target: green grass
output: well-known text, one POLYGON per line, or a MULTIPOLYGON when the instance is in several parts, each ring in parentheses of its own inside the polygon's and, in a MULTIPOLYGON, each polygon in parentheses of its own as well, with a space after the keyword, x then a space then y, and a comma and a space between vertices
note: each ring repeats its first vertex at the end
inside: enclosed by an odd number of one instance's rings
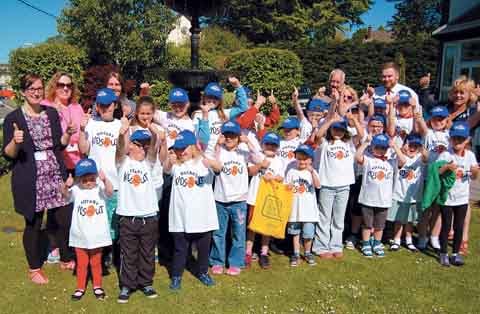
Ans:
MULTIPOLYGON (((361 257, 359 252, 347 252, 344 261, 320 261, 316 267, 309 267, 304 263, 294 269, 288 267, 288 259, 283 256, 273 256, 273 269, 266 271, 260 270, 257 265, 237 278, 222 276, 217 278, 217 286, 205 289, 190 273, 185 273, 182 291, 174 294, 168 290, 168 279, 166 269, 158 266, 154 284, 160 297, 151 301, 139 293, 133 295, 129 304, 121 305, 116 303, 117 289, 115 275, 106 276, 104 286, 109 298, 103 302, 95 301, 90 289, 80 302, 74 303, 69 300, 75 286, 75 279, 71 274, 59 271, 58 265, 46 265, 44 269, 51 281, 43 288, 29 282, 26 273, 27 268, 22 245, 22 232, 7 234, 0 232, 0 267, 1 271, 0 292, 0 313, 220 313, 479 313, 480 277, 480 246, 477 240, 480 235, 480 211, 475 208, 471 230, 470 253, 464 267, 445 269, 440 267, 435 258, 424 254, 411 254, 404 249, 395 253, 387 253, 386 258, 368 260, 361 257)), ((0 218, 0 230, 7 226, 23 229, 23 219, 13 211, 8 176, 0 179, 0 218)))

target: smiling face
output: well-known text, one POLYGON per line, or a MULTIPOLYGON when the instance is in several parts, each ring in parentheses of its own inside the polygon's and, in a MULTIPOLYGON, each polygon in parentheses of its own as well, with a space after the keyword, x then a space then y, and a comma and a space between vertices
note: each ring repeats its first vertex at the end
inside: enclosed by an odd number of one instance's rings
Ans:
POLYGON ((403 150, 406 155, 411 158, 413 157, 420 151, 421 145, 417 144, 413 144, 409 143, 411 144, 405 144, 403 150))
POLYGON ((81 176, 78 180, 79 184, 82 189, 92 189, 96 187, 97 185, 96 181, 97 177, 97 174, 88 174, 81 176))
POLYGON ((276 154, 279 147, 277 145, 273 144, 262 144, 262 148, 264 153, 267 157, 274 157, 276 154))
POLYGON ((183 149, 174 149, 174 151, 177 157, 177 159, 183 162, 190 160, 193 158, 193 149, 192 145, 190 145, 183 149))
POLYGON ((40 104, 44 97, 44 89, 42 81, 38 79, 33 82, 27 89, 22 92, 22 96, 24 97, 26 102, 32 106, 36 106, 40 104))
POLYGON ((140 142, 138 141, 134 141, 129 143, 128 149, 128 153, 129 157, 137 161, 143 161, 145 158, 150 145, 150 141, 144 141, 140 142))
POLYGON ((330 133, 331 131, 331 136, 332 136, 334 140, 342 139, 345 135, 346 131, 344 129, 340 128, 331 128, 330 133))
POLYGON ((98 113, 103 121, 112 121, 113 119, 114 109, 115 105, 116 104, 112 103, 111 104, 107 106, 103 105, 98 105, 97 103, 96 109, 98 113))
POLYGON ((120 82, 116 77, 112 76, 111 76, 108 81, 107 84, 107 88, 108 88, 112 89, 115 93, 117 97, 119 97, 122 91, 122 87, 120 82))
POLYGON ((284 136, 285 140, 291 140, 295 138, 299 135, 299 130, 297 129, 290 129, 284 128, 283 131, 284 136))
POLYGON ((188 112, 188 107, 189 107, 188 103, 170 103, 170 107, 173 109, 171 111, 176 118, 183 118, 188 112))
POLYGON ((304 170, 308 168, 311 164, 312 163, 312 159, 307 155, 301 152, 298 152, 294 154, 297 161, 297 168, 300 170, 304 170))
POLYGON ((400 117, 407 117, 412 115, 413 113, 413 108, 409 103, 405 104, 402 103, 397 106, 397 112, 400 117))
POLYGON ((136 113, 137 121, 141 127, 147 128, 148 124, 152 122, 154 112, 153 105, 148 103, 145 103, 137 107, 136 113))
POLYGON ((452 136, 454 137, 450 137, 450 141, 452 149, 457 153, 462 152, 464 151, 469 141, 469 138, 460 137, 456 136, 452 136))
POLYGON ((445 117, 432 117, 430 121, 431 126, 433 130, 438 131, 444 131, 447 126, 447 118, 445 117))
POLYGON ((457 88, 454 93, 453 96, 453 103, 455 107, 455 108, 459 108, 467 104, 471 96, 469 92, 464 89, 458 88, 457 88))
POLYGON ((373 136, 380 134, 384 132, 384 126, 382 122, 374 120, 371 120, 368 124, 367 129, 369 134, 370 134, 373 136))
POLYGON ((395 69, 391 68, 387 68, 382 71, 382 82, 385 87, 385 88, 390 89, 394 87, 397 83, 399 78, 399 76, 395 69))
POLYGON ((331 90, 338 90, 343 86, 343 82, 341 74, 337 73, 334 73, 331 77, 330 81, 329 82, 329 86, 331 90))
POLYGON ((62 75, 58 80, 56 84, 55 97, 55 101, 57 101, 67 106, 72 96, 73 83, 71 78, 70 77, 66 75, 62 75))
POLYGON ((218 107, 220 103, 220 102, 217 98, 209 96, 204 96, 206 97, 203 97, 204 104, 208 105, 210 109, 214 109, 218 107))
POLYGON ((226 150, 231 150, 237 147, 239 143, 239 135, 231 133, 226 133, 224 134, 223 134, 225 138, 225 147, 228 149, 226 150))
POLYGON ((314 127, 318 126, 319 122, 325 115, 325 113, 321 112, 311 111, 307 111, 307 117, 312 126, 314 127))
POLYGON ((372 150, 373 155, 376 157, 384 157, 387 152, 387 148, 382 146, 374 146, 372 150))

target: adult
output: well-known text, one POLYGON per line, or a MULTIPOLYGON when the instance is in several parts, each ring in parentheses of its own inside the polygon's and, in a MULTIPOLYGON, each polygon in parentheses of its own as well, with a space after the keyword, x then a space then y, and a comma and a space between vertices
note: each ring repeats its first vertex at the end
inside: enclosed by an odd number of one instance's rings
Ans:
MULTIPOLYGON (((129 120, 133 119, 135 115, 136 106, 135 102, 127 98, 124 88, 125 84, 123 78, 121 74, 117 72, 110 72, 106 77, 105 83, 105 87, 112 89, 115 93, 118 98, 114 111, 114 118, 118 119, 122 118, 125 113, 129 120)), ((99 116, 94 105, 93 112, 93 118, 96 120, 100 120, 99 116)))
MULTIPOLYGON (((82 107, 78 102, 80 93, 71 75, 63 72, 57 72, 49 81, 46 88, 45 99, 40 103, 43 105, 52 107, 56 109, 59 115, 63 133, 67 130, 68 125, 72 123, 78 127, 80 124, 84 114, 82 107)), ((79 128, 71 137, 69 144, 63 153, 64 161, 67 171, 73 174, 76 163, 81 159, 81 154, 78 147, 79 135, 79 128)))
POLYGON ((61 193, 61 186, 67 175, 63 160, 62 152, 70 141, 70 136, 76 132, 73 124, 68 125, 67 132, 63 133, 58 112, 53 108, 41 105, 44 95, 44 88, 42 79, 38 75, 30 74, 22 77, 20 87, 24 102, 22 106, 8 114, 5 119, 3 131, 4 145, 1 151, 5 157, 13 162, 11 184, 15 210, 25 218, 25 227, 23 235, 23 244, 29 268, 28 274, 33 283, 42 284, 48 283, 48 279, 41 270, 44 260, 41 231, 43 216, 47 211, 47 224, 54 224, 58 226, 55 233, 57 243, 60 249, 61 269, 73 269, 75 265, 67 241, 69 232, 72 210, 72 206, 65 201, 61 193))
POLYGON ((328 103, 339 100, 341 92, 342 92, 345 85, 345 80, 346 76, 343 70, 337 68, 337 69, 332 70, 329 76, 328 88, 325 92, 319 89, 319 91, 314 97, 322 100, 328 103))

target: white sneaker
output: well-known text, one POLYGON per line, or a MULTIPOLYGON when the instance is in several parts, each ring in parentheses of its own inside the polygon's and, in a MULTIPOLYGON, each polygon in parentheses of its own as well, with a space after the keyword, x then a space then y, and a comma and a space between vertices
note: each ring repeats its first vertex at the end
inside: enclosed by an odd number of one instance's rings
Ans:
POLYGON ((356 246, 356 245, 358 241, 355 236, 350 236, 346 239, 345 244, 345 248, 351 250, 355 250, 356 246))
POLYGON ((435 237, 430 237, 430 243, 433 249, 438 250, 440 250, 440 243, 438 238, 437 237, 433 238, 435 237))

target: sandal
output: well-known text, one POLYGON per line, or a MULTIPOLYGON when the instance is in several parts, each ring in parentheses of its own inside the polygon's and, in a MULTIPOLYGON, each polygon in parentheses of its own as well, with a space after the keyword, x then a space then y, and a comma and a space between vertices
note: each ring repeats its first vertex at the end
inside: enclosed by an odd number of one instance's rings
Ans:
POLYGON ((48 279, 41 269, 38 269, 34 270, 29 270, 28 273, 29 277, 32 282, 36 284, 43 285, 48 283, 48 279))
POLYGON ((85 291, 83 290, 78 289, 76 290, 75 290, 71 297, 72 301, 77 301, 81 300, 81 299, 85 293, 85 291))
POLYGON ((412 243, 408 243, 406 246, 408 247, 406 248, 412 252, 417 252, 418 250, 416 246, 412 243))
POLYGON ((93 290, 94 296, 95 294, 96 299, 100 300, 104 300, 106 296, 106 295, 103 289, 99 287, 98 288, 94 288, 93 290))
POLYGON ((461 244, 459 251, 459 254, 463 256, 467 256, 468 254, 468 241, 462 241, 461 244))
POLYGON ((390 250, 392 251, 396 251, 400 250, 400 244, 394 242, 394 244, 393 242, 390 246, 390 250))
POLYGON ((361 251, 365 257, 370 258, 373 256, 372 247, 369 245, 364 245, 363 247, 362 245, 361 251))

